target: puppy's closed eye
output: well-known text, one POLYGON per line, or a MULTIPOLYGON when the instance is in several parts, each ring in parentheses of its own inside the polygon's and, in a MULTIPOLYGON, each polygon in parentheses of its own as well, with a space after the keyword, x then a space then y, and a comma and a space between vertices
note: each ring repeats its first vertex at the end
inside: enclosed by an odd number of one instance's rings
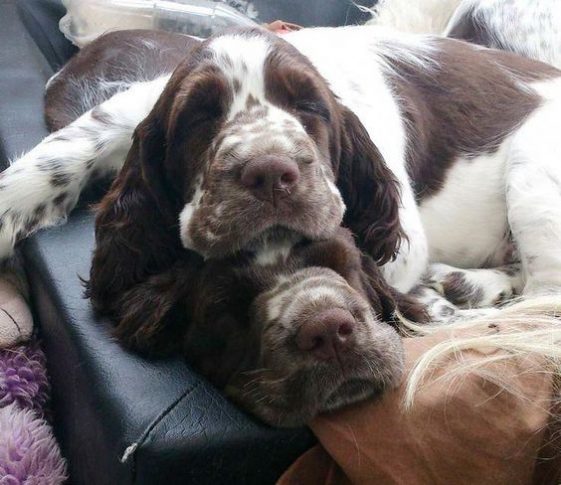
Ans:
POLYGON ((320 118, 327 123, 329 123, 331 119, 331 114, 327 106, 322 102, 318 100, 310 100, 302 99, 297 102, 295 106, 296 110, 304 114, 309 115, 315 116, 320 118))

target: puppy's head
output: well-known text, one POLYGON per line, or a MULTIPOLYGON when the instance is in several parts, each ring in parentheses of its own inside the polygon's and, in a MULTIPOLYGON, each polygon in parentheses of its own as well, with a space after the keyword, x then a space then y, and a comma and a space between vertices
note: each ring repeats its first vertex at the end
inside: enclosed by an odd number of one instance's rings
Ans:
POLYGON ((200 287, 205 296, 200 299, 187 334, 185 350, 188 359, 213 382, 226 389, 227 393, 243 407, 270 424, 277 426, 297 426, 305 423, 316 415, 371 396, 379 395, 398 384, 402 375, 403 351, 399 335, 389 323, 398 302, 397 295, 384 284, 375 264, 365 270, 360 253, 345 233, 330 241, 313 243, 295 249, 289 261, 282 267, 239 267, 233 271, 219 274, 218 267, 211 271, 213 292, 208 292, 204 282, 200 287))
POLYGON ((338 157, 339 143, 338 137, 337 104, 326 84, 308 60, 289 44, 266 32, 256 30, 217 37, 204 43, 190 61, 175 72, 164 94, 168 101, 160 106, 166 128, 167 150, 165 164, 183 204, 179 216, 181 241, 185 247, 208 257, 223 257, 252 244, 264 234, 280 227, 313 239, 329 236, 341 224, 345 207, 335 181, 332 160, 338 157))
POLYGON ((399 384, 403 365, 403 351, 398 333, 384 321, 381 309, 372 308, 364 296, 354 289, 338 274, 327 268, 312 267, 300 270, 288 277, 281 278, 271 290, 259 296, 252 307, 252 322, 261 326, 257 369, 239 375, 230 390, 234 397, 267 422, 276 425, 287 426, 305 423, 319 413, 336 409, 346 404, 381 394, 399 384))

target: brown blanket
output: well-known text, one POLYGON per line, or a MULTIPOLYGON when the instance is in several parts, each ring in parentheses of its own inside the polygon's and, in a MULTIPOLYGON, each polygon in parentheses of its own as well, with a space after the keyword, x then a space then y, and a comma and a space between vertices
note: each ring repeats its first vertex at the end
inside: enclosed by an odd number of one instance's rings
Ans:
MULTIPOLYGON (((328 416, 321 416, 310 424, 320 443, 298 459, 279 481, 279 485, 296 484, 345 484, 349 483, 458 485, 463 484, 559 484, 561 465, 555 422, 552 406, 553 384, 551 374, 544 371, 544 361, 537 357, 527 356, 487 364, 479 371, 452 378, 440 378, 459 362, 454 358, 441 362, 418 393, 411 410, 405 411, 402 405, 405 386, 385 396, 381 401, 361 403, 328 416), (501 375, 501 386, 493 379, 493 375, 501 375), (502 387, 507 384, 509 392, 502 387)), ((405 339, 408 368, 428 349, 450 336, 448 329, 426 337, 405 339)), ((483 351, 463 351, 460 357, 466 363, 487 357, 504 355, 504 351, 490 348, 483 351)), ((486 328, 482 332, 501 331, 494 326, 486 328)))

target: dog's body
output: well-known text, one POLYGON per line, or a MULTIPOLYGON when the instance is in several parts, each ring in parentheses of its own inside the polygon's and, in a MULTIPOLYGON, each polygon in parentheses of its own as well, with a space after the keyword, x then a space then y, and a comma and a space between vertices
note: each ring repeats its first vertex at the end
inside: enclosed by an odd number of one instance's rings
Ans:
MULTIPOLYGON (((557 120, 561 119, 561 72, 544 64, 450 40, 427 37, 396 38, 368 26, 336 29, 310 29, 286 35, 284 41, 260 31, 225 34, 201 44, 190 40, 185 60, 174 73, 147 80, 127 79, 116 93, 52 135, 3 173, 0 190, 0 250, 7 257, 16 241, 39 228, 59 221, 72 209, 83 187, 94 177, 111 174, 124 167, 107 197, 101 202, 97 222, 97 243, 89 290, 96 308, 115 317, 124 315, 127 294, 155 275, 167 273, 184 254, 197 253, 210 260, 243 250, 252 253, 256 267, 282 264, 302 240, 330 239, 343 221, 357 236, 359 246, 379 263, 387 283, 405 293, 416 287, 433 262, 466 268, 461 280, 482 280, 492 293, 460 300, 466 307, 486 305, 515 290, 531 294, 561 287, 561 166, 557 161, 557 120), (253 167, 282 168, 281 185, 264 192, 253 167), (468 269, 499 267, 518 260, 522 263, 521 274, 511 275, 488 269, 473 273, 468 269)), ((433 286, 444 292, 455 268, 439 266, 433 286)), ((72 61, 50 85, 51 90, 75 72, 72 61)), ((161 49, 164 45, 151 38, 152 48, 161 49)))
MULTIPOLYGON (((497 52, 481 51, 460 43, 432 38, 386 38, 373 28, 310 29, 290 34, 285 37, 311 60, 344 105, 357 115, 386 162, 401 184, 400 220, 409 242, 402 244, 396 260, 383 265, 389 284, 403 291, 411 290, 426 270, 428 262, 440 262, 464 268, 494 267, 506 263, 512 256, 510 233, 512 229, 526 270, 531 270, 529 260, 540 271, 531 249, 536 242, 541 245, 538 228, 527 237, 523 226, 531 223, 524 214, 517 215, 517 191, 537 204, 546 195, 516 188, 518 176, 527 184, 544 171, 540 181, 553 192, 543 201, 548 213, 554 210, 556 167, 547 158, 555 159, 556 135, 553 120, 558 112, 559 72, 547 66, 497 52), (535 145, 550 147, 548 153, 532 154, 535 145), (521 171, 522 160, 528 160, 528 173, 521 171)), ((128 138, 138 123, 147 115, 166 84, 167 75, 145 83, 135 83, 100 106, 93 115, 86 113, 76 125, 65 129, 74 134, 69 142, 60 133, 25 157, 34 159, 83 157, 99 172, 118 170, 130 145, 128 138), (107 139, 88 147, 92 132, 101 132, 107 139), (98 121, 104 111, 114 124, 98 121)), ((91 172, 69 162, 67 171, 74 184, 49 186, 34 200, 28 198, 25 205, 39 206, 48 214, 50 209, 42 207, 46 201, 59 198, 70 208, 91 172)), ((6 208, 1 236, 3 254, 9 253, 21 225, 23 214, 10 220, 11 208, 21 192, 8 184, 3 204, 6 208)), ((45 225, 67 212, 67 207, 53 204, 51 216, 29 221, 27 229, 45 225)), ((557 283, 557 276, 551 275, 543 283, 557 283)), ((533 284, 535 271, 528 271, 530 288, 533 284)), ((19 165, 15 164, 4 176, 19 165)), ((540 210, 529 202, 534 211, 540 210)))

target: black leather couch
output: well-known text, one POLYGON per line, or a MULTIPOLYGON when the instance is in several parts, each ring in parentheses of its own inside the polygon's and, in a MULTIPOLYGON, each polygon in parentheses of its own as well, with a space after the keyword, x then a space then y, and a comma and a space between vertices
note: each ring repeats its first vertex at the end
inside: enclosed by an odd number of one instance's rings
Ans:
MULTIPOLYGON (((83 294, 79 277, 88 276, 93 240, 93 220, 85 201, 69 218, 68 224, 43 231, 21 246, 32 291, 33 308, 48 360, 48 369, 52 383, 55 432, 67 459, 72 483, 89 484, 259 483, 273 483, 290 464, 314 442, 308 429, 276 430, 262 425, 236 408, 178 357, 150 362, 126 351, 110 338, 109 323, 96 318, 83 294)), ((48 79, 75 51, 58 30, 58 20, 65 11, 58 0, 1 0, 0 5, 0 163, 5 164, 40 141, 46 134, 42 113, 44 84, 48 79)), ((347 0, 254 0, 264 22, 278 18, 306 25, 336 25, 360 21, 360 12, 347 0)))

